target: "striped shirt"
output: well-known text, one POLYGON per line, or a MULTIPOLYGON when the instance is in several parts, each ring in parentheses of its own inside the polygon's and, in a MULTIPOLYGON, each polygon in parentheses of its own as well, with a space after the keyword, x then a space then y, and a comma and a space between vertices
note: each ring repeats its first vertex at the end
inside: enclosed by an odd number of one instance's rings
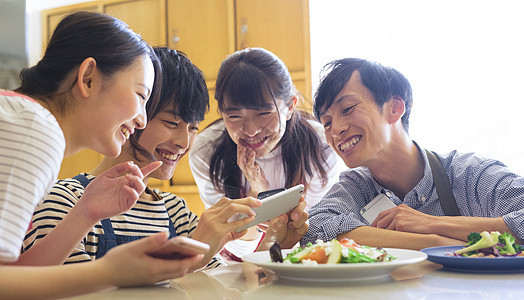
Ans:
MULTIPOLYGON (((173 194, 155 189, 154 191, 163 199, 157 201, 140 198, 131 210, 120 215, 110 218, 115 235, 136 236, 149 236, 162 231, 169 231, 169 217, 173 222, 177 236, 191 237, 198 223, 198 216, 190 211, 184 199, 173 194)), ((33 218, 33 229, 28 232, 24 244, 24 252, 28 249, 51 231, 57 225, 79 200, 85 189, 78 180, 70 178, 69 179, 59 180, 53 187, 49 194, 35 212, 33 218)), ((65 263, 75 263, 95 260, 98 247, 98 236, 105 234, 102 225, 99 221, 82 240, 69 257, 65 263)), ((214 258, 205 268, 211 268, 221 265, 219 259, 214 258)), ((83 173, 89 180, 94 179, 93 175, 83 173)))
MULTIPOLYGON (((369 169, 363 167, 352 169, 343 173, 338 183, 334 185, 322 200, 310 210, 309 229, 300 243, 313 242, 318 239, 326 241, 336 238, 338 234, 348 232, 358 227, 370 225, 360 215, 360 209, 381 192, 388 195, 395 204, 404 204, 426 214, 437 216, 444 216, 434 185, 433 178, 426 153, 421 151, 425 164, 424 175, 420 182, 401 200, 394 193, 380 185, 373 177, 369 169)), ((453 151, 446 155, 438 155, 441 162, 448 176, 453 193, 462 216, 477 217, 502 217, 506 224, 518 238, 524 239, 524 178, 509 171, 505 165, 498 161, 490 159, 482 158, 472 153, 463 154, 453 151)))
POLYGON ((65 139, 59 125, 53 115, 46 109, 32 99, 10 91, 0 90, 0 242, 0 261, 11 262, 18 260, 23 240, 29 226, 35 207, 43 198, 56 180, 65 151, 65 139))

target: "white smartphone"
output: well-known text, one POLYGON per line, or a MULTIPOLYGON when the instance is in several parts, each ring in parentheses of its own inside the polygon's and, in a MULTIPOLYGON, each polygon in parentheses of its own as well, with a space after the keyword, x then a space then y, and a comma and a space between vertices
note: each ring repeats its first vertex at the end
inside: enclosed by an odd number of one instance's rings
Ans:
POLYGON ((389 198, 389 197, 384 194, 379 194, 360 210, 360 214, 365 220, 371 224, 381 212, 396 206, 389 198))
POLYGON ((160 246, 153 250, 147 253, 149 255, 153 257, 164 259, 181 259, 199 254, 204 254, 208 252, 210 248, 208 244, 187 237, 181 236, 176 236, 168 240, 160 246))
MULTIPOLYGON (((282 191, 262 199, 262 205, 251 209, 256 213, 255 220, 244 226, 236 230, 236 232, 240 232, 248 228, 267 221, 291 210, 297 206, 304 191, 304 186, 301 184, 282 191)), ((233 219, 239 220, 248 216, 244 214, 240 214, 239 217, 233 219)))

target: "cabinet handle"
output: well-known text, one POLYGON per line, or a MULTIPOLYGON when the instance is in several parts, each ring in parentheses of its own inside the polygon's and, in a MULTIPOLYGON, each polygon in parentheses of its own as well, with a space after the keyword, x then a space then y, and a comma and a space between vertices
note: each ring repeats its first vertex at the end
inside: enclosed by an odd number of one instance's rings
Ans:
POLYGON ((173 29, 173 34, 172 41, 174 45, 173 46, 174 48, 179 41, 180 43, 180 36, 178 34, 178 29, 173 29))
POLYGON ((243 18, 241 19, 240 32, 240 36, 241 34, 240 41, 240 48, 243 49, 247 48, 248 46, 246 40, 247 40, 248 26, 247 22, 248 24, 247 18, 243 18))

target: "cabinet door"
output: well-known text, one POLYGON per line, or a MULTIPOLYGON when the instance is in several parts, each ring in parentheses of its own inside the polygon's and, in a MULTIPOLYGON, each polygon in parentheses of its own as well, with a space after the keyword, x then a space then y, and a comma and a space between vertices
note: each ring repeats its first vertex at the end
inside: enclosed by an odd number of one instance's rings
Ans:
POLYGON ((61 179, 74 177, 75 176, 82 172, 88 172, 93 169, 102 161, 103 155, 96 152, 92 150, 83 150, 71 156, 64 158, 61 167, 58 178, 61 179))
POLYGON ((304 22, 308 17, 308 8, 307 1, 301 0, 236 0, 236 19, 237 49, 243 49, 247 47, 262 47, 273 52, 284 61, 290 72, 304 71, 305 59, 305 47, 309 48, 309 21, 304 22))
POLYGON ((98 5, 95 3, 89 3, 87 4, 74 5, 63 8, 58 8, 46 10, 42 11, 42 23, 43 21, 42 41, 43 49, 45 49, 50 38, 56 27, 61 20, 66 16, 73 13, 79 11, 98 12, 98 5))
POLYGON ((207 80, 211 81, 215 80, 222 60, 235 49, 234 38, 234 15, 233 0, 167 0, 168 36, 168 44, 170 48, 183 51, 187 54, 194 64, 198 66, 203 72, 207 80))
POLYGON ((302 97, 301 96, 300 100, 297 105, 297 109, 303 110, 311 113, 312 111, 312 107, 313 107, 311 99, 309 96, 304 94, 304 91, 307 91, 307 84, 308 84, 306 80, 302 78, 298 79, 293 78, 293 83, 300 93, 302 97))
POLYGON ((165 1, 161 0, 134 0, 132 1, 127 1, 109 2, 105 4, 103 9, 104 13, 111 15, 127 23, 131 29, 140 34, 144 40, 145 40, 153 46, 157 46, 166 45, 166 36, 165 29, 166 25, 165 8, 165 1))

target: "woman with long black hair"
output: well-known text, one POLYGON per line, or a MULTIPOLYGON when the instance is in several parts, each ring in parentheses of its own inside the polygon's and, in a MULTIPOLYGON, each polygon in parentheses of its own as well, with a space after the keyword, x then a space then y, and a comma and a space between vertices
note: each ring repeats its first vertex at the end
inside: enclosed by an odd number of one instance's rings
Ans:
MULTIPOLYGON (((202 199, 206 207, 210 207, 223 197, 238 198, 249 196, 256 197, 261 192, 272 189, 289 188, 298 184, 304 184, 305 190, 306 210, 318 202, 333 184, 338 181, 338 176, 346 167, 331 148, 326 144, 322 126, 309 113, 295 109, 300 98, 285 64, 275 55, 269 51, 261 48, 249 48, 234 53, 223 61, 217 77, 215 95, 222 118, 211 125, 200 133, 190 154, 190 165, 202 199)), ((226 244, 223 255, 234 260, 255 250, 262 234, 253 229, 243 239, 226 244)))

